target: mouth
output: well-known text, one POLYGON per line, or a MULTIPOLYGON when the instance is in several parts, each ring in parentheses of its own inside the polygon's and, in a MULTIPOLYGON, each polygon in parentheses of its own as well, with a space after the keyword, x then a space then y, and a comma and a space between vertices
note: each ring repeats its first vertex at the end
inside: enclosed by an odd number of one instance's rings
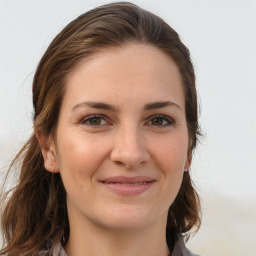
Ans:
POLYGON ((114 176, 116 177, 111 177, 101 180, 100 179, 101 184, 105 186, 106 188, 111 190, 113 192, 123 196, 131 196, 138 195, 144 192, 150 188, 156 181, 156 180, 146 176, 129 177, 123 176, 114 176))

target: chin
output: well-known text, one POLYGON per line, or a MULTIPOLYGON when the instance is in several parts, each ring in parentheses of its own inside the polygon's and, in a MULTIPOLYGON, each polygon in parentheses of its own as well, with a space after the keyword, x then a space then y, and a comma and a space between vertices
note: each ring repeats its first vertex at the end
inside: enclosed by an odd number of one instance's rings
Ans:
POLYGON ((132 229, 136 230, 137 229, 141 229, 145 228, 153 223, 158 220, 160 216, 158 216, 148 209, 142 209, 139 207, 131 206, 129 207, 122 207, 122 209, 111 210, 104 213, 104 216, 100 216, 102 217, 97 219, 99 220, 100 218, 100 223, 107 228, 114 230, 127 230, 127 231, 132 229))
POLYGON ((100 225, 110 230, 117 231, 128 231, 142 229, 148 226, 149 224, 146 220, 141 218, 134 219, 123 217, 119 217, 121 218, 113 218, 110 220, 106 220, 102 221, 100 225))

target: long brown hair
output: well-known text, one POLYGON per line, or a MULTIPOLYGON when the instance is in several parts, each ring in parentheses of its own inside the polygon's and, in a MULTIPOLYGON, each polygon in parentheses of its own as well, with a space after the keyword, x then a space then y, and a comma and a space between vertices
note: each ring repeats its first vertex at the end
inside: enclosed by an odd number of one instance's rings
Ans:
MULTIPOLYGON (((59 241, 65 243, 69 235, 69 225, 66 204, 66 193, 59 173, 49 173, 44 167, 44 162, 40 145, 36 137, 36 133, 54 137, 55 130, 62 101, 65 91, 65 80, 68 73, 83 59, 104 48, 120 46, 133 41, 143 44, 150 44, 163 51, 173 59, 179 68, 183 81, 185 95, 186 117, 190 141, 189 152, 191 156, 199 134, 197 96, 195 84, 195 76, 188 49, 184 45, 176 32, 159 17, 133 4, 125 2, 119 2, 102 6, 81 15, 66 26, 55 38, 49 46, 38 65, 33 82, 34 132, 13 161, 8 172, 16 168, 20 170, 18 183, 12 190, 7 193, 2 201, 3 208, 1 223, 5 247, 0 251, 0 255, 34 255, 48 242, 55 243, 59 241)), ((189 172, 185 172, 181 187, 175 200, 170 207, 166 230, 166 237, 168 245, 171 250, 175 240, 175 236, 178 232, 185 233, 200 225, 200 201, 191 181, 189 172)))

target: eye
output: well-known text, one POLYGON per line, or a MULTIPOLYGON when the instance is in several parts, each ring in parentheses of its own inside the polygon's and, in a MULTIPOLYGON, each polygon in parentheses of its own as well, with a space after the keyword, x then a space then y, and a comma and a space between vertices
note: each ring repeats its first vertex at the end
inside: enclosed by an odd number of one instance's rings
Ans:
POLYGON ((81 123, 85 125, 94 126, 100 126, 108 124, 108 123, 103 116, 97 115, 91 115, 93 116, 89 116, 83 119, 82 119, 81 123))
POLYGON ((174 123, 174 121, 170 118, 166 116, 161 115, 158 115, 154 116, 150 119, 149 124, 155 126, 159 126, 160 128, 160 126, 164 127, 166 126, 173 125, 174 123))

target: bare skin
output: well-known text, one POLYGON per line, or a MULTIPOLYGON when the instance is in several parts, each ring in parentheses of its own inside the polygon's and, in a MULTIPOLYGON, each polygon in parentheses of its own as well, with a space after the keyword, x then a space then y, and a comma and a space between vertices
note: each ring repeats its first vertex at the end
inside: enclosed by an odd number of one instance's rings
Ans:
POLYGON ((131 43, 118 48, 105 49, 80 63, 67 77, 67 88, 63 101, 58 122, 55 143, 50 140, 50 147, 43 148, 43 153, 46 169, 51 172, 60 172, 67 194, 67 202, 70 226, 70 236, 65 247, 68 256, 111 256, 115 255, 130 256, 166 256, 170 254, 166 243, 165 232, 168 210, 175 198, 181 185, 184 170, 189 167, 188 146, 189 142, 185 112, 185 100, 182 81, 177 65, 171 58, 154 46, 131 43))

